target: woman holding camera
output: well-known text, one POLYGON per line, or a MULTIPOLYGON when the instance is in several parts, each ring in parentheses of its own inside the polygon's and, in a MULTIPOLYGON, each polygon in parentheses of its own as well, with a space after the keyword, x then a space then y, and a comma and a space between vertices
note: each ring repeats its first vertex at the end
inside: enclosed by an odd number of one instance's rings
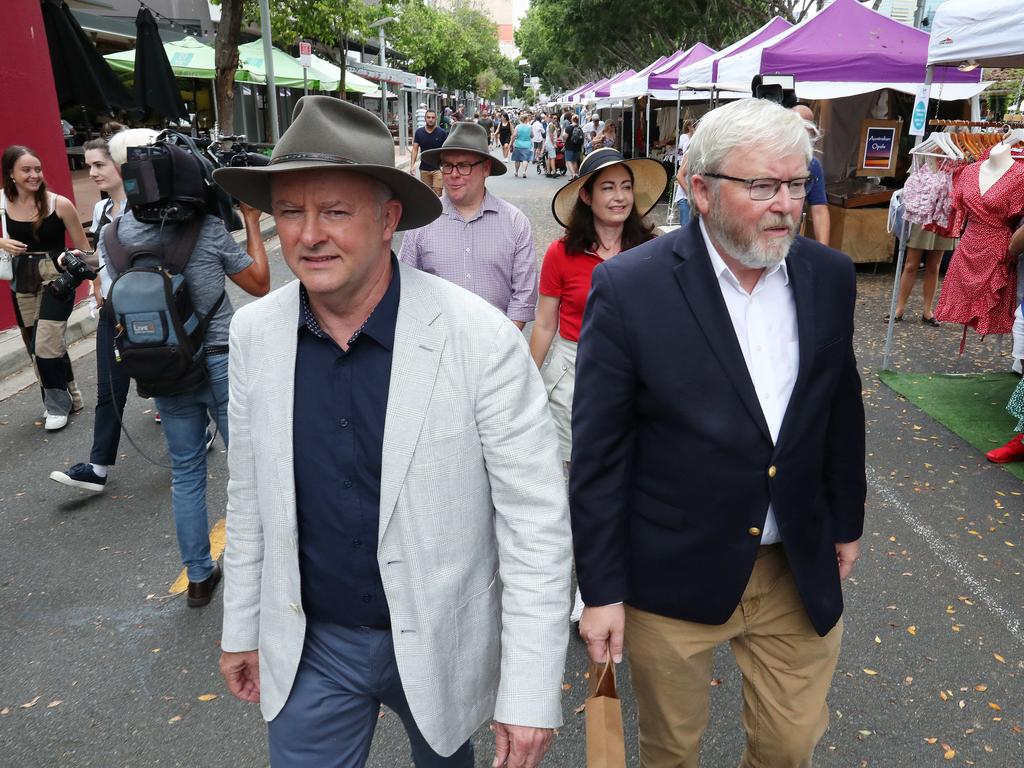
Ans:
POLYGON ((50 286, 62 273, 57 260, 64 249, 66 235, 76 249, 88 251, 89 244, 73 203, 65 197, 47 191, 40 160, 29 147, 13 144, 3 152, 0 166, 3 176, 3 193, 0 199, 0 215, 4 216, 0 248, 14 255, 14 278, 11 283, 12 302, 27 351, 34 362, 43 397, 45 428, 50 431, 62 429, 67 424, 69 414, 83 409, 82 398, 76 384, 64 337, 68 319, 74 307, 75 290, 56 291, 50 286))

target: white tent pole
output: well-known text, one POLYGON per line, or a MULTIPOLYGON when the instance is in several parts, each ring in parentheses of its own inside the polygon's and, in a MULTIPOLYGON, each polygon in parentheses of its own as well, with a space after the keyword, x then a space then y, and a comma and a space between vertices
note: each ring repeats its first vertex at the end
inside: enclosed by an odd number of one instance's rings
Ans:
MULTIPOLYGON (((882 370, 889 370, 889 365, 892 345, 895 320, 895 311, 906 251, 906 245, 909 234, 909 227, 904 220, 900 230, 900 245, 898 251, 894 282, 891 299, 889 317, 883 359, 882 370)), ((934 65, 928 65, 926 71, 925 84, 929 92, 934 79, 934 65)), ((915 137, 915 147, 924 141, 924 135, 915 137)), ((926 122, 928 111, 926 108, 926 122)))
POLYGON ((651 128, 650 124, 651 112, 651 108, 650 104, 651 98, 649 93, 646 99, 646 136, 645 153, 644 157, 649 157, 650 149, 650 142, 651 128))

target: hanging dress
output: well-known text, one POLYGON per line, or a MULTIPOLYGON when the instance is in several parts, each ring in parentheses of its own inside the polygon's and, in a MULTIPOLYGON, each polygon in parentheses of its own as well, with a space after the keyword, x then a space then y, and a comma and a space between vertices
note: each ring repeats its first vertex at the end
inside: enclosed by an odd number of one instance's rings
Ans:
POLYGON ((950 229, 954 236, 963 231, 944 280, 935 316, 941 322, 957 323, 974 328, 979 334, 1011 333, 1016 305, 1016 270, 1008 255, 1009 245, 1013 230, 1024 213, 1024 164, 1014 161, 1010 168, 983 194, 980 189, 980 171, 983 160, 965 167, 955 178, 953 196, 953 219, 950 229))

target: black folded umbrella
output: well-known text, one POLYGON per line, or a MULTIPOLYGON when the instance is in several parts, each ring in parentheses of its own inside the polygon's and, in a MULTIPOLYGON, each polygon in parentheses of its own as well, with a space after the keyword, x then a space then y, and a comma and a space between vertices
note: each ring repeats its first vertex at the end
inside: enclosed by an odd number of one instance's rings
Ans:
POLYGON ((155 19, 149 9, 142 7, 137 14, 136 21, 137 32, 134 79, 134 94, 139 105, 149 113, 156 112, 170 120, 189 119, 187 110, 180 96, 180 91, 165 51, 155 19))
POLYGON ((59 106, 61 110, 74 105, 82 106, 101 113, 110 113, 133 110, 136 106, 135 101, 85 33, 65 3, 60 0, 42 0, 42 13, 59 106))

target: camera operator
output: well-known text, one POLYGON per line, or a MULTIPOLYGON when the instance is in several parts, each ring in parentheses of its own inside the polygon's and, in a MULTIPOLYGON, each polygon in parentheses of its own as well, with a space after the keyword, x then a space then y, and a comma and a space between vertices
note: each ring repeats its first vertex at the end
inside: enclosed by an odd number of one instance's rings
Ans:
MULTIPOLYGON (((115 463, 120 439, 122 417, 131 382, 130 377, 115 364, 114 353, 115 322, 108 308, 104 310, 103 304, 109 292, 111 281, 100 262, 99 276, 94 282, 94 292, 99 310, 96 334, 97 394, 93 440, 89 462, 76 464, 65 471, 51 471, 50 478, 66 485, 96 492, 102 491, 105 485, 109 467, 115 463)), ((154 129, 121 129, 108 139, 94 139, 84 143, 85 161, 91 179, 107 197, 99 201, 94 208, 91 233, 97 243, 104 227, 125 213, 127 201, 120 169, 126 158, 127 147, 152 144, 159 134, 154 129)))
POLYGON ((12 300, 24 344, 34 363, 42 394, 46 430, 55 431, 67 426, 69 414, 81 410, 83 402, 75 381, 64 334, 74 305, 74 292, 59 294, 50 288, 61 276, 57 263, 59 254, 64 250, 66 234, 77 249, 88 250, 88 242, 73 203, 65 197, 47 191, 40 160, 34 151, 24 145, 11 145, 2 155, 3 193, 0 197, 0 213, 4 218, 0 248, 14 255, 14 278, 11 282, 12 300))
MULTIPOLYGON (((228 441, 228 330, 234 308, 225 294, 205 333, 204 344, 207 379, 200 387, 172 395, 157 395, 153 398, 160 413, 172 466, 172 503, 180 552, 188 574, 188 605, 193 608, 207 605, 222 573, 210 556, 206 493, 206 430, 208 413, 213 416, 226 445, 228 441)), ((244 204, 240 207, 246 231, 246 250, 237 245, 219 218, 204 212, 197 243, 182 272, 191 301, 198 315, 206 317, 222 298, 226 277, 252 296, 263 296, 270 290, 269 264, 259 229, 260 211, 244 204)), ((182 236, 190 224, 139 220, 135 206, 121 217, 116 234, 126 249, 146 245, 165 247, 182 236)), ((113 283, 119 275, 107 254, 104 237, 97 244, 97 252, 104 264, 103 281, 113 283)), ((81 474, 102 488, 106 480, 95 473, 90 462, 81 474)))

